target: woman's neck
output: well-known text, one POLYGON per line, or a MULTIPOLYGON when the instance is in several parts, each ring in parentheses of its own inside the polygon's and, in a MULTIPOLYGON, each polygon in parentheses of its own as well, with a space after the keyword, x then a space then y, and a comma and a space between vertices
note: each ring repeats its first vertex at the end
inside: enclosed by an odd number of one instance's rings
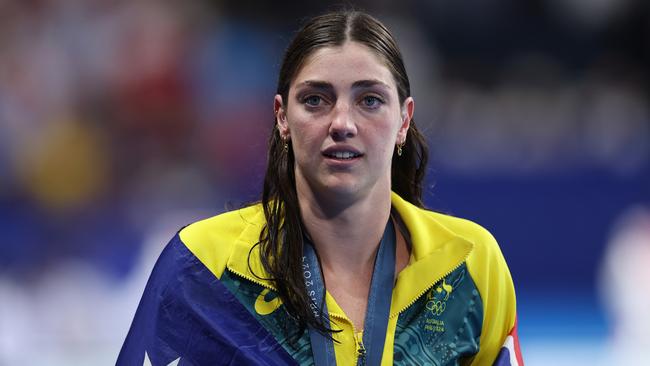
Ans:
POLYGON ((348 272, 365 273, 372 269, 376 252, 390 214, 391 203, 390 198, 390 189, 385 192, 372 192, 365 197, 353 201, 343 202, 336 202, 322 198, 306 195, 299 197, 299 201, 303 222, 319 254, 323 270, 338 273, 348 272))

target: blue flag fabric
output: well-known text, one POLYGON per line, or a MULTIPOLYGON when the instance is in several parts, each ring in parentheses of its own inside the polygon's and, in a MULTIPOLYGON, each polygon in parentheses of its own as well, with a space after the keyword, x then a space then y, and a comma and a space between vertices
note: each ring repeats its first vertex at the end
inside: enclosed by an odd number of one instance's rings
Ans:
POLYGON ((220 281, 217 277, 196 258, 176 235, 162 252, 149 279, 132 324, 115 365, 163 365, 195 366, 210 365, 296 365, 296 363, 275 339, 253 316, 220 281))

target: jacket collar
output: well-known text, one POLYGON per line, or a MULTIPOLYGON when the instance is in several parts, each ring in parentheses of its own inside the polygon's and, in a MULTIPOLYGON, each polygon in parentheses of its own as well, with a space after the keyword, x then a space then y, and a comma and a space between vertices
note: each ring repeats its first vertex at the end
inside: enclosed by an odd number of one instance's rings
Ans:
MULTIPOLYGON (((461 265, 469 255, 473 247, 472 243, 453 233, 436 219, 439 215, 415 206, 406 201, 396 194, 392 192, 391 200, 393 208, 400 216, 410 235, 412 252, 409 264, 397 276, 395 288, 391 305, 391 317, 395 316, 413 303, 436 283, 461 265)), ((253 246, 259 239, 259 235, 264 223, 263 211, 259 209, 257 213, 248 219, 246 226, 237 239, 231 255, 227 263, 227 267, 230 271, 270 289, 275 290, 271 282, 266 280, 268 276, 264 270, 259 258, 259 245, 253 246)), ((333 316, 341 309, 329 309, 333 316)))
POLYGON ((392 193, 392 206, 398 212, 410 235, 412 252, 409 264, 397 276, 391 307, 391 317, 395 316, 412 304, 439 281, 461 265, 469 255, 473 247, 472 243, 457 235, 448 229, 436 219, 439 215, 415 206, 406 201, 396 194, 392 193))

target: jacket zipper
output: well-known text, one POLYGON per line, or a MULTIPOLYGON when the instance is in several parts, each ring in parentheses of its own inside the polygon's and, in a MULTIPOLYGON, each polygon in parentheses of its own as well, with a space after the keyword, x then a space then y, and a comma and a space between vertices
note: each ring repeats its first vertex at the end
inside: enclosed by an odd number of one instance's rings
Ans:
POLYGON ((352 329, 353 336, 355 343, 356 347, 357 359, 357 363, 354 365, 366 365, 366 350, 362 338, 363 337, 359 338, 358 333, 355 326, 353 322, 345 316, 334 313, 334 314, 330 313, 330 318, 332 318, 347 322, 351 325, 352 329))
POLYGON ((365 366, 366 364, 366 350, 363 343, 363 338, 359 339, 357 333, 355 333, 354 338, 356 339, 357 345, 357 365, 365 366))
POLYGON ((404 307, 397 312, 389 316, 389 319, 393 318, 397 316, 414 304, 417 300, 430 290, 437 283, 444 278, 460 267, 466 261, 471 251, 470 249, 463 257, 463 258, 458 264, 448 271, 443 275, 431 282, 431 284, 427 287, 410 302, 404 307))
POLYGON ((230 268, 226 268, 228 271, 242 278, 259 285, 272 291, 277 292, 275 288, 270 285, 259 280, 243 274, 234 270, 230 268))

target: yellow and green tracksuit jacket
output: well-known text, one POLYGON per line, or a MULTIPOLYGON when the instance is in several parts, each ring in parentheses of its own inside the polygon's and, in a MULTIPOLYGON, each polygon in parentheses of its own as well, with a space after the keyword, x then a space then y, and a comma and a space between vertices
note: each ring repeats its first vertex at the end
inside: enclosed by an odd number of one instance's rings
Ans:
MULTIPOLYGON (((257 245, 260 231, 265 221, 262 209, 259 204, 197 222, 182 229, 158 260, 117 363, 129 364, 128 360, 145 358, 156 364, 167 365, 176 359, 193 360, 193 364, 314 364, 307 330, 290 341, 286 329, 293 321, 284 310, 271 282, 265 280, 257 245), (214 363, 200 363, 210 354, 214 363)), ((502 362, 501 349, 510 334, 516 344, 516 305, 514 287, 507 265, 496 242, 489 232, 473 222, 417 208, 393 193, 391 205, 401 218, 408 232, 412 250, 409 264, 398 274, 393 292, 382 365, 490 365, 502 362)), ((332 296, 325 294, 332 327, 342 331, 334 334, 337 365, 356 365, 361 336, 332 296)))

